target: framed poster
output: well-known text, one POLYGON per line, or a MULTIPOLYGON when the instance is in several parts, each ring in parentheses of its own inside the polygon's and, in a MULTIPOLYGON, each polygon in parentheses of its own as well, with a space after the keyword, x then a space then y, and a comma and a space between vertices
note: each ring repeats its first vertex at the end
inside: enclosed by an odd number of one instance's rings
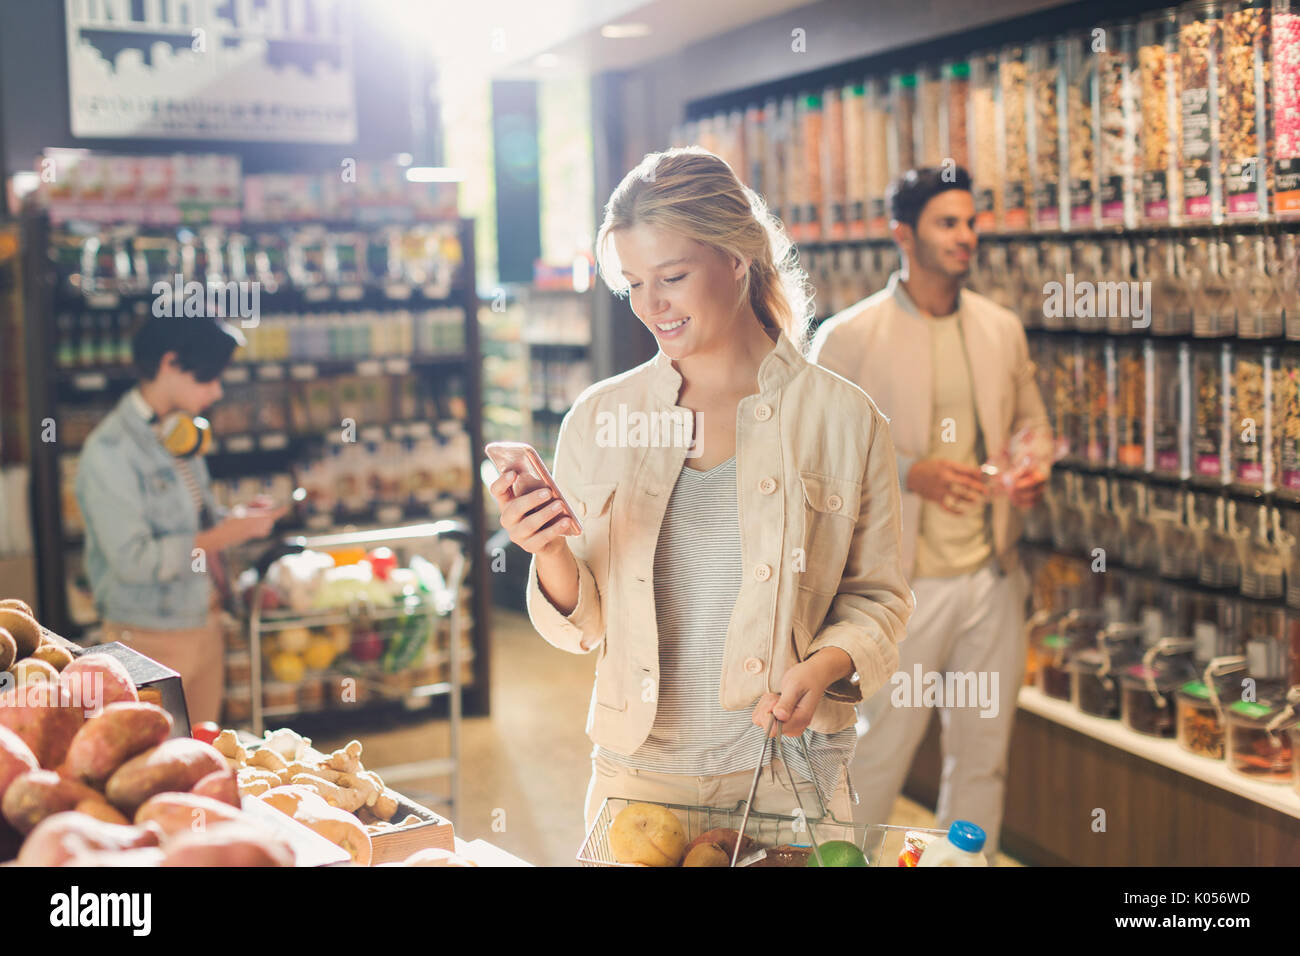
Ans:
POLYGON ((65 0, 71 133, 80 138, 215 139, 348 144, 356 139, 356 112, 351 25, 352 5, 346 0, 65 0))

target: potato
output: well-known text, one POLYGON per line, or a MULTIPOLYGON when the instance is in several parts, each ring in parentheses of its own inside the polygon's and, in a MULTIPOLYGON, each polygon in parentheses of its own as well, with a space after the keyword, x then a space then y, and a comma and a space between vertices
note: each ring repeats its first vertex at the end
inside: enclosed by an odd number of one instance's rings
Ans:
POLYGON ((141 847, 158 847, 160 840, 159 833, 154 829, 108 823, 76 812, 61 812, 49 816, 34 828, 23 845, 18 857, 18 864, 25 866, 59 866, 85 851, 118 851, 141 847))
POLYGON ((16 733, 27 745, 42 767, 54 769, 62 763, 73 738, 84 721, 84 713, 72 705, 72 701, 56 683, 37 682, 0 693, 0 724, 16 733))
POLYGON ((0 608, 7 608, 17 610, 31 617, 35 620, 35 615, 33 610, 30 606, 20 599, 12 598, 0 599, 0 608))
POLYGON ((105 654, 84 654, 65 667, 59 676, 60 682, 71 695, 75 704, 92 713, 113 702, 138 702, 140 698, 134 683, 121 662, 105 654))
POLYGON ((163 866, 213 867, 218 866, 292 866, 294 862, 294 851, 284 842, 264 827, 239 822, 218 824, 200 833, 189 833, 169 840, 163 866))
POLYGON ((197 782, 190 792, 193 794, 212 798, 237 808, 241 806, 239 787, 236 772, 230 768, 208 774, 197 782))
POLYGON ((41 627, 30 614, 12 607, 0 607, 0 627, 8 631, 16 643, 18 659, 29 657, 40 645, 42 636, 41 627))
MULTIPOLYGON (((687 844, 686 851, 688 855, 697 847, 702 845, 715 844, 723 851, 729 861, 735 849, 735 842, 739 834, 735 829, 725 828, 716 828, 703 833, 687 844)), ((742 859, 758 847, 752 838, 745 836, 742 840, 741 849, 737 859, 742 859)))
POLYGON ((58 686, 58 671, 49 663, 34 657, 29 657, 21 660, 13 665, 12 669, 18 689, 33 683, 42 682, 58 686))
POLYGON ((60 645, 51 643, 46 643, 38 647, 32 654, 32 658, 50 664, 57 672, 62 670, 74 660, 73 656, 67 649, 60 645))
POLYGON ((20 775, 11 782, 0 805, 6 820, 21 833, 29 833, 44 819, 57 813, 73 810, 81 801, 89 799, 103 799, 95 791, 81 783, 64 778, 51 770, 36 770, 20 775))
POLYGON ((200 832, 218 823, 233 822, 242 819, 242 811, 218 800, 189 793, 166 792, 155 795, 145 802, 135 814, 134 821, 137 826, 152 822, 158 826, 167 837, 192 832, 200 832))
POLYGON ((17 658, 17 645, 13 637, 7 629, 0 628, 0 671, 8 671, 17 658))
POLYGON ((21 774, 40 769, 37 759, 25 742, 9 728, 0 726, 0 799, 1 801, 11 782, 21 774))
POLYGON ((698 845, 687 851, 686 855, 682 863, 682 867, 698 867, 725 868, 730 866, 730 858, 724 849, 717 843, 706 843, 698 845))
POLYGON ((113 807, 101 796, 97 796, 93 799, 86 799, 77 804, 74 811, 85 814, 102 821, 122 825, 130 825, 131 821, 113 807))
POLYGON ((115 770, 132 757, 167 740, 172 730, 173 722, 171 715, 153 704, 128 702, 111 703, 97 716, 85 722, 71 742, 62 769, 66 776, 101 788, 115 770))
POLYGON ((226 769, 225 758, 209 744, 188 738, 172 738, 126 761, 109 777, 105 790, 109 802, 124 812, 133 815, 143 803, 155 794, 168 791, 187 792, 202 778, 216 771, 226 769))
POLYGON ((608 838, 610 848, 616 860, 622 863, 637 863, 650 866, 669 867, 676 866, 682 859, 686 844, 685 833, 678 817, 665 807, 647 803, 631 803, 618 813, 610 827, 608 838))

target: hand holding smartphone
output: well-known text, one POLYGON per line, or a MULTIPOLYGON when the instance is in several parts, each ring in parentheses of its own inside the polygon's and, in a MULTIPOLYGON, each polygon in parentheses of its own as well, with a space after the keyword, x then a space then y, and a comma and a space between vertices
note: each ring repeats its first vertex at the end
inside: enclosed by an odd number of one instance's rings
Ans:
POLYGON ((536 450, 528 444, 519 442, 491 442, 485 448, 485 453, 500 475, 488 489, 500 506, 502 527, 507 530, 512 541, 528 552, 536 554, 546 549, 563 536, 581 534, 582 528, 578 515, 566 499, 536 450))

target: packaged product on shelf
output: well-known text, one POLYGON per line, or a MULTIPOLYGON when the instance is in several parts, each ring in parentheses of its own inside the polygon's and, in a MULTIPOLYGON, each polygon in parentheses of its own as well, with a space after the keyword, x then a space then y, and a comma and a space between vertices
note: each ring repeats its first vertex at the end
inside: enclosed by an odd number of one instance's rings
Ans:
POLYGON ((1151 420, 1148 403, 1156 400, 1154 395, 1149 395, 1146 377, 1147 363, 1142 344, 1135 342, 1122 342, 1115 347, 1116 402, 1114 407, 1116 462, 1120 468, 1139 470, 1145 467, 1147 448, 1151 440, 1148 435, 1151 420))
POLYGON ((1225 754, 1225 707, 1237 697, 1237 675, 1245 667, 1245 658, 1221 658, 1217 666, 1206 665, 1203 675, 1182 685, 1177 692, 1177 743, 1186 751, 1209 759, 1222 760, 1225 754))
POLYGON ((1230 506, 1230 525, 1236 545, 1241 568, 1240 591, 1244 596, 1269 600, 1283 597, 1285 570, 1290 561, 1290 549, 1293 545, 1293 538, 1281 527, 1281 513, 1265 504, 1253 501, 1231 501, 1230 506))
POLYGON ((827 226, 823 219, 824 179, 823 171, 829 158, 824 155, 825 143, 823 133, 823 103, 820 95, 812 94, 802 98, 800 141, 802 148, 802 185, 803 209, 799 239, 813 241, 820 240, 826 236, 827 226))
POLYGON ((1176 732, 1175 708, 1177 689, 1195 676, 1195 668, 1192 662, 1193 642, 1189 639, 1166 638, 1147 649, 1142 661, 1126 668, 1121 679, 1122 690, 1121 719, 1125 726, 1139 733, 1160 737, 1174 737, 1176 732))
POLYGON ((1107 462, 1108 414, 1109 401, 1105 342, 1093 340, 1086 340, 1081 343, 1082 399, 1083 403, 1081 440, 1085 462, 1091 465, 1104 466, 1107 462))
POLYGON ((844 85, 841 90, 843 118, 843 138, 845 157, 845 205, 846 235, 854 240, 867 236, 866 225, 868 145, 866 138, 867 118, 867 98, 864 83, 844 85))
POLYGON ((1095 227, 1100 219, 1097 158, 1100 127, 1100 106, 1098 64, 1101 55, 1093 50, 1094 39, 1092 32, 1071 36, 1063 42, 1064 97, 1060 107, 1064 140, 1064 187, 1066 206, 1065 222, 1071 229, 1086 229, 1095 227))
POLYGON ((784 142, 785 162, 785 182, 784 199, 788 231, 792 239, 801 240, 804 235, 803 218, 805 214, 810 173, 807 167, 807 155, 805 141, 806 126, 805 121, 805 96, 786 95, 783 104, 788 120, 788 135, 784 142))
POLYGON ((1270 64, 1269 35, 1271 0, 1232 0, 1226 6, 1223 20, 1218 109, 1220 133, 1223 208, 1226 218, 1265 219, 1270 215, 1273 170, 1268 160, 1270 154, 1268 105, 1270 64))
POLYGON ((912 73, 893 73, 889 79, 892 119, 889 130, 889 149, 892 180, 918 165, 915 149, 917 136, 915 127, 917 106, 916 97, 916 76, 912 73))
POLYGON ((1149 490, 1147 516, 1156 533, 1157 553, 1157 571, 1161 576, 1171 578, 1194 578, 1197 573, 1197 553, 1195 545, 1195 531, 1191 522, 1191 497, 1178 486, 1154 485, 1149 490))
POLYGON ((1270 459, 1274 450, 1271 431, 1272 405, 1272 372, 1276 357, 1273 349, 1241 346, 1235 350, 1230 393, 1229 468, 1234 488, 1250 492, 1259 492, 1268 489, 1275 481, 1276 465, 1270 459))
POLYGON ((1139 643, 1142 630, 1140 625, 1111 623, 1098 632, 1095 646, 1082 648, 1071 659, 1071 703, 1082 712, 1094 716, 1110 719, 1118 719, 1120 715, 1119 676, 1123 669, 1137 662, 1140 656, 1139 643))
POLYGON ((1031 176, 1030 143, 1030 119, 1034 101, 1029 83, 1029 69, 1024 48, 1017 46, 1007 46, 1000 51, 998 63, 999 88, 998 111, 999 157, 1005 177, 1001 229, 1009 231, 1023 230, 1030 226, 1030 203, 1035 182, 1031 176))
POLYGON ((1061 149, 1064 99, 1063 93, 1065 41, 1045 39, 1034 42, 1028 49, 1029 133, 1030 164, 1033 178, 1032 183, 1033 229, 1050 231, 1063 228, 1062 178, 1063 174, 1061 149))
POLYGON ((1217 0, 1193 0, 1179 8, 1182 194, 1181 222, 1218 221, 1222 213, 1222 188, 1220 170, 1220 78, 1223 24, 1223 7, 1217 0))
POLYGON ((1228 385, 1231 374, 1232 349, 1229 343, 1216 346, 1197 347, 1192 352, 1193 406, 1192 423, 1192 480, 1219 485, 1231 479, 1226 470, 1228 431, 1228 385))
MULTIPOLYGON (((967 124, 971 174, 973 181, 976 216, 976 229, 981 232, 992 232, 1002 222, 1003 185, 1006 166, 999 156, 998 115, 998 64, 996 51, 984 51, 971 56, 969 70, 969 98, 967 124)), ((950 129, 955 120, 951 102, 948 117, 950 129)))
MULTIPOLYGON (((1157 334, 1190 334, 1193 330, 1197 314, 1204 307, 1199 300, 1200 292, 1201 271, 1195 264, 1195 256, 1190 250, 1191 239, 1170 237, 1163 242, 1169 252, 1165 264, 1171 267, 1168 277, 1173 287, 1167 290, 1168 297, 1161 300, 1171 303, 1165 308, 1154 310, 1153 331, 1157 334)), ((1157 288, 1153 283, 1153 295, 1157 288)))
POLYGON ((745 164, 743 169, 737 171, 747 185, 761 196, 765 194, 765 185, 763 179, 766 147, 765 140, 765 119, 762 107, 756 103, 751 103, 746 108, 744 122, 744 144, 745 164))
POLYGON ((1295 0, 1273 0, 1271 40, 1271 81, 1269 85, 1272 97, 1274 198, 1274 210, 1277 217, 1288 218, 1300 215, 1300 7, 1295 0))
POLYGON ((1197 296, 1193 322, 1193 334, 1203 337, 1215 337, 1233 335, 1236 330, 1236 305, 1233 297, 1232 260, 1230 246, 1222 234, 1205 237, 1191 237, 1187 244, 1191 271, 1195 273, 1197 296))
POLYGON ((1039 244, 1033 243, 1014 243, 1010 249, 1010 264, 1020 278, 1020 300, 1014 309, 1026 328, 1042 328, 1044 324, 1044 302, 1043 288, 1047 281, 1055 281, 1049 277, 1044 277, 1039 244))
POLYGON ((866 231, 869 236, 884 236, 888 234, 888 215, 885 202, 885 194, 894 171, 889 144, 892 134, 892 101, 886 81, 878 76, 866 80, 864 98, 865 119, 864 126, 865 143, 864 147, 865 167, 866 231))
POLYGON ((1279 438, 1277 491, 1281 497, 1294 500, 1300 496, 1300 356, 1288 351, 1284 353, 1278 361, 1272 397, 1273 431, 1279 438))
POLYGON ((970 171, 969 127, 970 67, 966 61, 945 62, 941 67, 943 89, 940 119, 940 132, 941 152, 943 159, 950 159, 958 166, 970 171))
POLYGON ((785 124, 786 118, 779 101, 774 97, 770 97, 765 101, 763 111, 764 129, 762 163, 763 167, 762 180, 764 185, 763 196, 771 213, 781 220, 786 220, 784 193, 785 180, 784 159, 785 124))
POLYGON ((1140 125, 1138 102, 1140 84, 1135 53, 1137 26, 1128 22, 1106 29, 1105 34, 1106 48, 1098 53, 1098 119, 1099 127, 1097 163, 1099 196, 1098 211, 1100 225, 1115 225, 1134 226, 1138 223, 1141 180, 1138 168, 1140 125))
POLYGON ((1295 697, 1288 698, 1290 669, 1287 652, 1284 615, 1279 609, 1263 609, 1244 622, 1246 673, 1255 683, 1254 700, 1236 699, 1227 709, 1227 763, 1233 771, 1267 782, 1291 783, 1292 758, 1289 739, 1280 730, 1296 723, 1295 697))
POLYGON ((939 69, 929 64, 919 68, 916 73, 916 90, 917 118, 915 133, 917 139, 915 151, 919 165, 936 167, 941 165, 945 158, 949 158, 945 152, 941 134, 941 119, 943 95, 942 79, 939 69))
POLYGON ((1190 349, 1186 343, 1170 343, 1148 340, 1143 345, 1148 406, 1150 451, 1145 460, 1145 466, 1153 475, 1182 480, 1190 474, 1190 423, 1188 414, 1191 392, 1191 370, 1190 349))
POLYGON ((1057 426, 1054 430, 1058 443, 1058 458, 1066 460, 1081 460, 1086 452, 1083 442, 1082 409, 1084 392, 1083 384, 1081 347, 1077 341, 1063 339, 1054 343, 1052 351, 1052 395, 1051 402, 1057 421, 1057 426))
POLYGON ((1255 235, 1237 234, 1232 239, 1232 281, 1234 308, 1237 318, 1237 335, 1242 338, 1274 338, 1282 336, 1284 325, 1280 279, 1281 263, 1278 254, 1277 236, 1260 234, 1255 235))
POLYGON ((823 198, 824 202, 821 213, 823 236, 832 240, 842 240, 848 237, 847 193, 846 170, 847 163, 845 125, 845 110, 839 87, 828 87, 822 94, 824 139, 822 146, 823 198))

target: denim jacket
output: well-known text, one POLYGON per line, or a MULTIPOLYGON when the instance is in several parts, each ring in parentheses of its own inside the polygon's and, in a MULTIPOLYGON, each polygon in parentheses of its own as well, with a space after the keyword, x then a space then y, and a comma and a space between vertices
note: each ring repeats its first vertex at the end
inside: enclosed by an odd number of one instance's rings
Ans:
MULTIPOLYGON (((128 393, 92 432, 80 453, 75 490, 85 521, 85 567, 101 619, 148 629, 175 630, 201 627, 207 622, 211 581, 204 571, 195 571, 192 554, 200 517, 169 452, 164 448, 128 393)), ((207 468, 201 456, 189 460, 210 515, 218 515, 207 468)))
MULTIPOLYGON (((832 684, 813 715, 812 730, 831 734, 854 724, 856 703, 883 685, 898 664, 897 644, 916 603, 900 558, 900 497, 892 439, 886 419, 859 386, 807 361, 783 332, 758 369, 758 393, 741 399, 737 413, 737 482, 744 577, 727 632, 719 693, 721 707, 730 710, 752 707, 764 692, 779 691, 786 670, 823 648, 838 647, 851 657, 856 674, 832 684)), ((659 663, 653 572, 658 536, 670 495, 687 456, 688 447, 642 440, 609 440, 612 423, 654 416, 691 416, 677 404, 683 379, 662 351, 652 361, 588 388, 561 422, 553 474, 582 520, 583 534, 563 538, 578 563, 577 606, 565 616, 540 591, 535 559, 530 565, 526 604, 534 627, 550 644, 573 653, 597 652, 596 675, 586 732, 601 748, 632 754, 648 735, 655 717, 659 663)))

